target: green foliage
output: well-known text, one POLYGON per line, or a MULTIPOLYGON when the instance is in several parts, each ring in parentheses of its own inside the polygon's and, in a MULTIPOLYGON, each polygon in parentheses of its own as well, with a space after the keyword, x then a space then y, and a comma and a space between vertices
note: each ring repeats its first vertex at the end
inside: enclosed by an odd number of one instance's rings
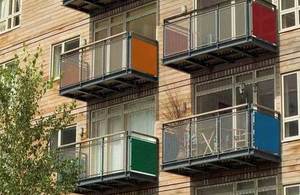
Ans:
POLYGON ((78 177, 79 171, 78 160, 72 159, 61 158, 59 151, 49 151, 50 138, 60 130, 65 129, 74 119, 70 111, 75 108, 75 104, 64 104, 58 107, 52 116, 41 117, 39 111, 39 104, 41 99, 48 89, 52 88, 52 81, 46 81, 40 67, 43 65, 38 61, 42 51, 39 49, 32 55, 24 49, 22 55, 16 56, 15 60, 9 67, 0 69, 0 169, 0 194, 18 195, 19 194, 59 194, 73 191, 78 177))

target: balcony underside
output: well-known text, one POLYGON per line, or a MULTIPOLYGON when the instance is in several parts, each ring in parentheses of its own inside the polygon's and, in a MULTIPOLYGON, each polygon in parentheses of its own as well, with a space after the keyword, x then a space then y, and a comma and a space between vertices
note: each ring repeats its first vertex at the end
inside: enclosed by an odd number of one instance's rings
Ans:
POLYGON ((108 190, 114 189, 116 188, 129 187, 140 186, 138 185, 153 183, 154 185, 157 181, 157 178, 152 176, 133 172, 128 172, 122 171, 124 172, 119 172, 102 176, 94 177, 80 180, 76 190, 79 192, 89 191, 108 190))
POLYGON ((64 6, 66 6, 80 11, 88 13, 92 13, 95 10, 99 9, 103 9, 108 8, 113 6, 116 7, 117 5, 122 3, 122 1, 118 0, 64 0, 63 2, 64 6))
POLYGON ((225 153, 218 155, 213 155, 202 157, 185 160, 178 161, 165 164, 162 167, 164 171, 182 174, 185 175, 193 175, 199 173, 204 173, 209 172, 213 170, 232 170, 237 169, 243 166, 248 166, 254 167, 260 162, 280 163, 280 157, 272 154, 267 153, 254 149, 243 149, 245 150, 234 151, 236 152, 225 153))
POLYGON ((150 83, 157 82, 157 78, 144 73, 139 72, 131 69, 127 69, 120 71, 99 77, 93 79, 73 85, 61 88, 60 91, 60 95, 80 100, 85 101, 93 99, 104 99, 110 96, 115 94, 122 93, 129 89, 136 89, 140 86, 150 83))
POLYGON ((190 51, 179 53, 169 57, 164 58, 164 64, 170 67, 184 72, 191 73, 204 69, 211 69, 218 65, 222 65, 235 63, 236 61, 248 58, 253 59, 259 57, 263 55, 275 53, 277 52, 277 47, 273 45, 260 40, 254 37, 244 37, 227 42, 215 44, 205 47, 197 48, 190 51))

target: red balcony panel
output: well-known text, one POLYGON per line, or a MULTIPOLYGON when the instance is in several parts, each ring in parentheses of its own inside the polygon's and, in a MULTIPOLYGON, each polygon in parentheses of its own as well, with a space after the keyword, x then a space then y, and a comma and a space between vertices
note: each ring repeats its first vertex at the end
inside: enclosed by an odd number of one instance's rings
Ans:
POLYGON ((263 4, 257 2, 253 2, 252 8, 253 14, 253 35, 254 35, 262 40, 267 41, 273 44, 277 44, 277 35, 276 16, 276 11, 275 9, 271 9, 263 4))

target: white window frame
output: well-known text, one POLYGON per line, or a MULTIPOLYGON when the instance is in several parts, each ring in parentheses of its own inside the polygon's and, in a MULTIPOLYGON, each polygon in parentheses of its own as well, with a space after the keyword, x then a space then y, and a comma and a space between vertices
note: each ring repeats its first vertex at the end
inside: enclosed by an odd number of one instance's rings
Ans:
POLYGON ((294 71, 296 72, 292 72, 284 74, 283 74, 281 79, 282 85, 282 106, 282 141, 285 142, 299 140, 300 138, 300 100, 300 71, 294 71), (284 77, 290 75, 294 75, 292 74, 296 74, 297 78, 297 92, 298 114, 294 116, 289 117, 285 117, 285 108, 284 103, 285 99, 284 94, 284 77), (287 122, 291 122, 293 121, 298 121, 298 134, 297 136, 285 137, 285 123, 287 122))
MULTIPOLYGON (((118 111, 118 115, 121 116, 121 120, 124 131, 126 131, 125 120, 125 115, 129 113, 133 112, 133 110, 125 110, 125 105, 135 103, 142 102, 146 102, 148 103, 144 105, 146 106, 142 109, 137 109, 140 110, 146 109, 145 108, 152 109, 153 109, 154 117, 154 123, 155 121, 155 111, 156 113, 155 106, 155 101, 156 101, 154 96, 150 96, 143 98, 131 101, 130 101, 115 105, 104 108, 98 109, 91 111, 90 116, 90 129, 89 136, 93 134, 90 132, 94 129, 92 128, 93 124, 92 123, 100 119, 97 119, 93 120, 92 117, 93 113, 98 112, 103 112, 105 113, 105 117, 103 118, 101 118, 105 120, 105 125, 108 130, 108 119, 113 115, 109 114, 111 115, 108 114, 108 110, 115 107, 119 107, 121 109, 118 111), (148 102, 151 102, 146 100, 154 100, 149 104, 148 102)), ((153 133, 154 135, 155 133, 155 128, 154 126, 153 133)), ((134 111, 136 111, 135 109, 134 111)), ((153 134, 152 136, 154 136, 153 134)))
POLYGON ((114 15, 101 20, 95 20, 93 26, 93 33, 94 37, 93 39, 95 42, 96 33, 99 31, 106 29, 108 30, 108 36, 106 37, 110 37, 111 35, 111 28, 115 26, 119 25, 123 23, 123 31, 126 31, 127 29, 127 23, 129 22, 137 19, 143 17, 153 14, 157 14, 157 7, 156 5, 155 9, 145 12, 142 14, 135 17, 127 17, 127 14, 131 12, 148 6, 154 5, 157 4, 152 2, 147 4, 124 12, 120 14, 114 15), (104 27, 100 28, 97 29, 96 26, 97 23, 105 22, 106 20, 108 23, 108 25, 104 27), (117 22, 113 23, 112 20, 114 18, 119 16, 122 16, 122 22, 117 22))
POLYGON ((57 145, 58 145, 57 147, 59 148, 64 146, 66 145, 61 144, 61 135, 62 131, 66 130, 65 129, 74 128, 76 129, 76 137, 75 142, 67 144, 67 145, 71 144, 75 144, 81 140, 78 140, 78 126, 76 125, 71 125, 65 128, 64 130, 59 130, 58 132, 58 136, 57 145))
POLYGON ((284 195, 288 195, 286 191, 288 189, 286 188, 294 187, 298 187, 300 190, 300 184, 295 184, 291 185, 288 185, 284 186, 284 195))
POLYGON ((298 5, 298 0, 294 0, 294 5, 296 5, 292 8, 287 9, 283 10, 281 9, 282 7, 282 0, 278 0, 279 9, 278 9, 280 13, 279 14, 280 28, 280 32, 284 32, 296 29, 300 27, 300 22, 299 17, 300 17, 299 13, 300 9, 300 5, 298 5), (288 14, 289 13, 295 13, 295 26, 292 26, 287 28, 283 28, 282 25, 282 16, 286 14, 288 14))
MULTIPOLYGON (((276 73, 276 68, 275 66, 271 66, 266 68, 258 69, 253 71, 249 71, 234 75, 226 77, 223 77, 219 79, 212 80, 202 83, 196 84, 195 87, 195 94, 194 96, 195 100, 194 109, 198 114, 197 107, 197 97, 210 94, 212 93, 219 92, 225 90, 232 89, 232 104, 234 107, 237 103, 236 96, 236 88, 240 86, 238 82, 236 82, 236 77, 252 73, 252 81, 250 82, 246 81, 245 85, 246 84, 257 84, 258 82, 265 81, 273 79, 274 81, 274 110, 276 110, 276 86, 277 80, 275 75, 276 73), (231 84, 225 85, 221 87, 210 89, 203 92, 197 92, 197 86, 202 85, 208 84, 211 82, 213 82, 225 79, 229 79, 230 77, 232 81, 231 84), (269 70, 267 69, 273 69, 273 75, 270 75, 262 77, 257 77, 257 72, 265 70, 269 70)), ((253 96, 253 102, 257 104, 257 97, 253 96)))
POLYGON ((232 182, 223 184, 212 185, 200 187, 197 187, 195 190, 195 194, 198 195, 202 195, 197 193, 199 189, 204 189, 213 187, 229 185, 233 185, 233 190, 234 194, 240 194, 237 191, 237 184, 240 183, 250 182, 254 182, 255 189, 254 190, 254 194, 256 195, 260 192, 267 190, 276 190, 276 195, 279 195, 278 183, 278 179, 277 176, 271 176, 267 177, 263 177, 254 179, 241 180, 236 182, 232 182), (261 189, 258 188, 258 182, 259 180, 268 179, 272 179, 270 178, 275 178, 276 180, 276 185, 272 187, 265 187, 261 189))
POLYGON ((77 38, 79 41, 79 48, 81 44, 82 39, 81 41, 81 36, 75 36, 75 37, 68 39, 65 40, 58 43, 52 44, 50 48, 51 54, 50 64, 49 68, 49 72, 50 78, 52 78, 55 80, 53 81, 59 80, 61 76, 60 67, 62 65, 59 65, 58 76, 53 77, 55 76, 53 74, 54 66, 54 48, 57 46, 61 45, 62 49, 61 55, 62 54, 65 52, 65 43, 76 40, 77 38))
MULTIPOLYGON (((6 26, 5 30, 1 32, 0 30, 0 34, 2 34, 13 30, 21 26, 21 20, 22 22, 21 16, 22 4, 22 0, 20 0, 20 5, 19 5, 20 7, 18 12, 14 12, 15 6, 15 0, 13 0, 12 3, 12 14, 6 16, 5 18, 1 19, 0 18, 0 22, 6 21, 6 26), (14 25, 14 18, 18 16, 19 18, 19 23, 18 25, 14 25), (11 20, 11 27, 9 28, 8 29, 9 20, 11 20)), ((11 6, 8 6, 8 10, 9 8, 11 6)))

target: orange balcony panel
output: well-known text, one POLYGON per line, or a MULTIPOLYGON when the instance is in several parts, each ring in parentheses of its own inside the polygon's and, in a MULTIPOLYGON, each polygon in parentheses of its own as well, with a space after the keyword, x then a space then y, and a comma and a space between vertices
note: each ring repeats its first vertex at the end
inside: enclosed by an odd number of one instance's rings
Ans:
POLYGON ((157 45, 142 40, 137 38, 133 37, 132 42, 132 51, 131 49, 132 55, 132 68, 137 71, 156 77, 158 76, 158 57, 157 52, 158 50, 157 45))

